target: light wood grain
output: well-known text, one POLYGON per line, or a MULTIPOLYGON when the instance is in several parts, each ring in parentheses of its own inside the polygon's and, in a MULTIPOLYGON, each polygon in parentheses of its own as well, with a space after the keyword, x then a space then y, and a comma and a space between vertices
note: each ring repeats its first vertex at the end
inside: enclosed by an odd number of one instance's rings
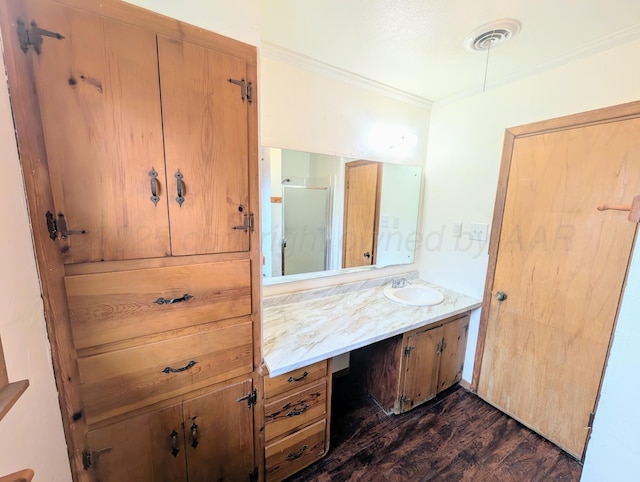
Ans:
POLYGON ((477 392, 487 400, 551 440, 578 458, 582 457, 590 429, 588 421, 595 408, 636 227, 614 213, 598 212, 595 208, 604 197, 619 205, 634 195, 640 182, 640 143, 636 134, 640 126, 640 119, 595 124, 516 138, 513 145, 498 251, 493 278, 493 292, 504 291, 510 297, 501 303, 487 292, 484 297, 489 306, 486 322, 486 337, 477 392))
POLYGON ((198 324, 250 314, 251 310, 250 272, 248 259, 230 262, 183 266, 73 276, 65 277, 75 344, 78 349, 198 324), (171 299, 182 298, 186 294, 193 296, 189 300, 173 304, 156 304, 158 298, 171 299))
POLYGON ((162 107, 169 200, 172 251, 174 255, 245 251, 249 249, 249 234, 241 229, 234 230, 232 226, 242 226, 250 210, 248 192, 248 147, 247 100, 242 101, 240 87, 228 81, 247 79, 245 60, 201 47, 161 37, 158 40, 158 54, 162 100, 162 107), (176 203, 177 181, 174 176, 179 171, 183 174, 184 204, 176 203))
POLYGON ((345 164, 345 200, 343 250, 343 268, 371 265, 375 263, 375 247, 377 228, 377 223, 379 216, 379 196, 381 177, 381 164, 369 161, 354 161, 345 164), (368 258, 363 254, 369 253, 368 258))
POLYGON ((468 314, 442 326, 443 327, 443 344, 440 356, 440 363, 438 375, 438 386, 437 391, 440 392, 460 381, 462 377, 469 327, 470 317, 468 314))
POLYGON ((0 387, 0 420, 4 417, 13 406, 28 387, 29 385, 29 380, 21 380, 14 382, 5 384, 0 387))
POLYGON ((1 477, 0 478, 0 482, 30 482, 33 478, 35 474, 32 469, 26 469, 1 477))
POLYGON ((311 365, 300 368, 279 376, 273 377, 264 377, 264 397, 269 400, 285 393, 299 390, 327 376, 327 361, 322 361, 311 365))
POLYGON ((325 454, 325 448, 326 420, 321 420, 310 426, 274 443, 266 445, 266 480, 269 482, 278 482, 316 461, 325 454))
POLYGON ((92 452, 92 464, 87 474, 98 480, 109 481, 174 482, 186 480, 185 437, 182 426, 182 405, 178 404, 167 408, 151 412, 101 429, 89 431, 86 437, 87 449, 92 452), (175 456, 171 453, 172 447, 172 439, 170 435, 174 430, 176 433, 178 452, 175 456))
POLYGON ((265 404, 265 439, 267 443, 284 434, 289 434, 306 425, 311 421, 326 414, 327 398, 326 378, 317 383, 276 400, 265 404))
POLYGON ((188 473, 188 481, 203 482, 221 480, 247 480, 255 467, 254 456, 253 409, 250 409, 246 401, 241 399, 253 390, 252 379, 247 379, 200 397, 184 401, 184 423, 188 473), (197 424, 198 444, 194 448, 191 430, 193 423, 197 424))
POLYGON ((40 111, 42 118, 54 199, 54 214, 64 213, 68 228, 74 230, 86 230, 86 234, 69 235, 63 247, 66 263, 136 258, 168 255, 170 251, 167 213, 167 189, 164 166, 155 38, 153 32, 43 2, 38 13, 42 27, 65 36, 63 40, 47 39, 39 56, 35 56, 33 66, 40 111), (158 174, 160 202, 156 205, 152 202, 149 172, 153 167, 158 174))
POLYGON ((397 404, 397 413, 402 413, 436 396, 438 385, 438 373, 440 361, 440 346, 443 335, 442 327, 427 330, 423 329, 408 333, 404 337, 403 349, 411 349, 410 353, 403 362, 403 368, 400 394, 405 398, 399 400, 397 404))

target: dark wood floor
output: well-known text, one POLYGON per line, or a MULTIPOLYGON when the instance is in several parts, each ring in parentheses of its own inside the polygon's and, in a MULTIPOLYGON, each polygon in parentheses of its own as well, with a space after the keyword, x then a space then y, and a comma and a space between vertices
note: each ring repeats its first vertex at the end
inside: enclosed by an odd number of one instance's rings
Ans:
POLYGON ((413 482, 440 481, 509 482, 548 481, 579 481, 582 467, 577 461, 547 441, 461 387, 455 387, 428 403, 400 416, 386 415, 364 391, 351 374, 334 380, 334 391, 331 427, 331 450, 322 460, 287 480, 304 482, 315 481, 409 481, 413 482))

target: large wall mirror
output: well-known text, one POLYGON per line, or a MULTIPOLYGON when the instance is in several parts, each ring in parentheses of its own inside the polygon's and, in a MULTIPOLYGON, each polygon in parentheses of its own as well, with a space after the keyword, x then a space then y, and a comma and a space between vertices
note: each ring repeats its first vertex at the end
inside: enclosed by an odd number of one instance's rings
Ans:
POLYGON ((306 278, 350 268, 384 266, 413 263, 415 249, 421 182, 421 167, 390 163, 384 163, 275 148, 262 149, 262 196, 263 276, 267 284, 293 279, 306 278))

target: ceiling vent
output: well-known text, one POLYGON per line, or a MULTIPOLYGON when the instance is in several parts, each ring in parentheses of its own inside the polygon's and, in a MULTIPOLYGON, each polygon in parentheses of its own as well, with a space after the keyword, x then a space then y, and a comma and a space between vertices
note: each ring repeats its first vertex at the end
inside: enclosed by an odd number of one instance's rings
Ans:
POLYGON ((497 47, 519 33, 521 28, 520 22, 514 19, 501 19, 486 24, 476 29, 468 35, 464 42, 465 48, 474 51, 486 51, 497 47))

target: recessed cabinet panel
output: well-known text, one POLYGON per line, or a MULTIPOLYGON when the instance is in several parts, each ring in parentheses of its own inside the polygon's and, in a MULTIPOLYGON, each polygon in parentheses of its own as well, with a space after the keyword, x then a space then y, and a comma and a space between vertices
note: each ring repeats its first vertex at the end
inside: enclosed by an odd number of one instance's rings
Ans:
POLYGON ((247 77, 245 60, 188 43, 159 37, 158 48, 164 127, 172 249, 174 255, 245 251, 249 249, 249 234, 243 229, 232 229, 244 225, 250 213, 248 189, 248 101, 242 86, 228 80, 246 84, 247 77))
MULTIPOLYGON (((31 11, 26 22, 36 21, 39 27, 60 34, 62 39, 46 37, 39 55, 30 52, 46 148, 46 165, 49 171, 54 201, 53 217, 62 230, 61 213, 69 233, 64 239, 57 240, 66 263, 165 256, 170 253, 162 132, 155 36, 153 32, 57 5, 53 2, 27 2, 25 8, 31 11), (159 198, 157 203, 151 199, 154 189, 159 198), (152 169, 157 173, 155 178, 149 177, 152 169)), ((45 224, 45 211, 38 214, 45 224)))
POLYGON ((251 314, 251 299, 250 260, 225 262, 79 275, 65 277, 74 343, 77 349, 108 343, 237 316, 251 314))
POLYGON ((434 397, 437 391, 437 377, 438 373, 442 338, 442 327, 418 332, 408 337, 405 344, 405 352, 409 354, 405 358, 402 395, 400 399, 400 411, 405 411, 421 403, 434 397))
POLYGON ((95 480, 107 482, 179 482, 186 481, 186 461, 184 444, 185 440, 182 428, 182 408, 180 404, 155 411, 95 430, 87 432, 87 450, 90 454, 91 465, 86 469, 95 474, 95 480))
POLYGON ((189 482, 236 481, 247 481, 254 468, 253 421, 253 410, 244 398, 252 391, 252 380, 248 379, 194 399, 184 401, 184 426, 186 437, 186 447, 189 482))
POLYGON ((443 326, 443 342, 441 348, 440 364, 438 378, 438 392, 439 392, 453 385, 461 380, 464 363, 465 353, 468 335, 469 323, 469 316, 465 316, 443 326))

